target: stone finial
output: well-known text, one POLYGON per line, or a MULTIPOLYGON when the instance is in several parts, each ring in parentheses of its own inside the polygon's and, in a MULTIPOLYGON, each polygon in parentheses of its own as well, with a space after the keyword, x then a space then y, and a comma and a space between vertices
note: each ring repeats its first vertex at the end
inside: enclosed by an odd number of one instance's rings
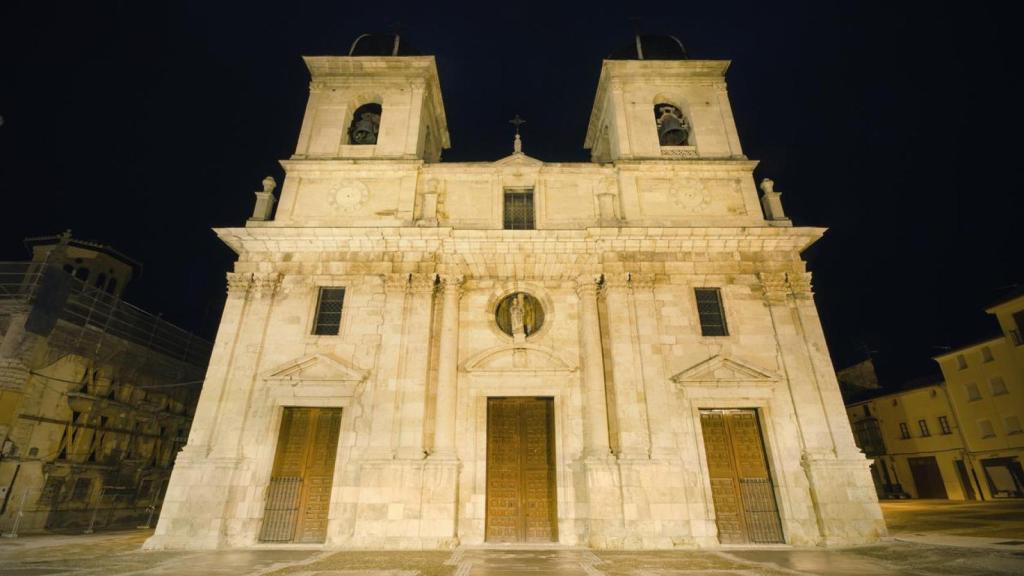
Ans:
POLYGON ((781 193, 774 190, 774 181, 768 178, 764 178, 759 185, 763 193, 761 198, 761 202, 765 217, 772 225, 779 226, 787 226, 791 225, 790 220, 785 216, 781 201, 781 193))
POLYGON ((254 192, 257 197, 253 214, 249 221, 264 221, 271 220, 274 206, 276 201, 273 193, 277 185, 276 181, 273 177, 268 175, 262 181, 263 190, 254 192))

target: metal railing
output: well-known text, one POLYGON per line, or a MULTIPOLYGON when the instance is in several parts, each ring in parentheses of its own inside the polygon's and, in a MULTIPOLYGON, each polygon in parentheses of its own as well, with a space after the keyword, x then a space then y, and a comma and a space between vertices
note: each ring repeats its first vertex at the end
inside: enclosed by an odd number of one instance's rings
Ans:
MULTIPOLYGON (((56 277, 58 282, 66 283, 67 299, 61 299, 59 310, 54 311, 59 321, 50 336, 54 343, 76 351, 100 344, 105 337, 119 338, 158 352, 168 357, 202 368, 207 366, 212 349, 212 343, 99 289, 90 286, 66 273, 54 274, 52 267, 47 282, 56 277)), ((25 304, 30 315, 37 304, 44 278, 45 264, 34 262, 0 262, 0 307, 12 304, 25 304)))

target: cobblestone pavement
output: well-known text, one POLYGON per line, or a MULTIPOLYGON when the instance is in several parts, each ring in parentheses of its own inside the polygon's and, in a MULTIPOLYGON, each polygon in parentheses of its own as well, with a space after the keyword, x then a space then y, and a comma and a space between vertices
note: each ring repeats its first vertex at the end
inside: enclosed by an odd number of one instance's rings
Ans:
POLYGON ((0 576, 238 576, 504 576, 542 574, 597 576, 772 575, 945 575, 968 576, 1024 574, 1024 502, 972 503, 905 501, 883 504, 893 537, 876 545, 839 549, 804 549, 783 547, 634 552, 557 548, 516 549, 499 547, 463 548, 453 551, 395 552, 328 552, 312 549, 277 548, 198 552, 149 552, 139 550, 149 531, 112 532, 89 535, 43 535, 0 540, 0 576))

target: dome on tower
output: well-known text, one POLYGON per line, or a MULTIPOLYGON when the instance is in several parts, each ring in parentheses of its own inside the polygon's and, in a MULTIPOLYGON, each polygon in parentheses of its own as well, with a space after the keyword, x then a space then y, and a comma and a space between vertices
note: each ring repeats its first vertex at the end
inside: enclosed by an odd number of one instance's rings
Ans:
POLYGON ((674 36, 666 35, 637 34, 631 42, 610 53, 607 58, 613 60, 679 60, 688 59, 687 51, 679 39, 674 36))
POLYGON ((417 56, 421 54, 411 46, 407 38, 397 33, 368 33, 358 36, 352 44, 348 56, 417 56))

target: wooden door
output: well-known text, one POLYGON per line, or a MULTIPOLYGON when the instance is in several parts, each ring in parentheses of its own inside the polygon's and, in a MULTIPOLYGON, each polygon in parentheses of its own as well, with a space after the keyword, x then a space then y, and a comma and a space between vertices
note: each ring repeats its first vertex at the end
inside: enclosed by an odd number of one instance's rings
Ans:
POLYGON ((336 452, 341 420, 341 408, 298 408, 286 407, 284 411, 260 538, 263 542, 285 542, 318 543, 325 541, 336 452))
POLYGON ((909 457, 908 462, 919 498, 925 498, 948 499, 948 495, 935 457, 909 457))
POLYGON ((772 481, 769 472, 756 410, 702 410, 700 416, 720 542, 724 544, 767 543, 782 543, 783 537, 772 481))
POLYGON ((551 398, 489 398, 487 412, 487 479, 485 539, 489 542, 546 542, 557 541, 557 510, 555 494, 556 486, 554 465, 553 402, 551 398))

